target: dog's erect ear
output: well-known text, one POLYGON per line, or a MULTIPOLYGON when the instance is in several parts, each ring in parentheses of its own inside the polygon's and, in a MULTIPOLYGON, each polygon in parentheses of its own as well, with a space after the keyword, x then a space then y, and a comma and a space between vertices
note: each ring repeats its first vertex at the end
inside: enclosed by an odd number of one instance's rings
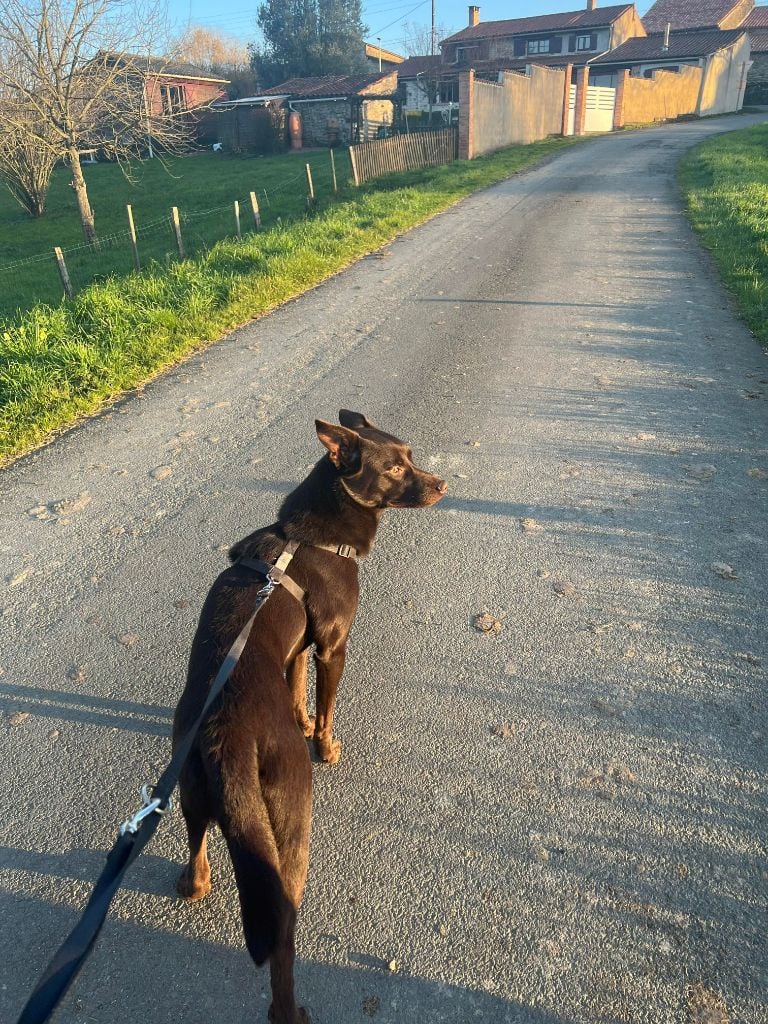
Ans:
POLYGON ((362 414, 342 408, 339 412, 339 422, 345 427, 353 430, 357 430, 364 428, 376 429, 375 425, 362 414))
POLYGON ((315 422, 317 435, 322 444, 327 448, 332 462, 339 469, 354 469, 360 464, 360 438, 354 431, 343 426, 334 425, 318 419, 315 422))

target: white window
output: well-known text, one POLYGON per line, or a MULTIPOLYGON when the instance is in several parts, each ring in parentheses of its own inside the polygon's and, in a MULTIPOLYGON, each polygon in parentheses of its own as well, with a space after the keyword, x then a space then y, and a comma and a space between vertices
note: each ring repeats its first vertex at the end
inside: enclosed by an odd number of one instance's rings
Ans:
POLYGON ((544 53, 550 53, 550 39, 542 39, 540 40, 529 40, 527 44, 527 51, 529 54, 544 53))
POLYGON ((591 37, 588 35, 576 36, 576 51, 582 51, 591 49, 591 37))

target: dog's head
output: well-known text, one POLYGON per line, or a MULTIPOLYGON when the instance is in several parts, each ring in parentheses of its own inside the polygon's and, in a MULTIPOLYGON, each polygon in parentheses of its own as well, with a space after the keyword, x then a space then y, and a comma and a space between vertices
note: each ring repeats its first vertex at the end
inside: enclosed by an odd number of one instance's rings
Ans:
POLYGON ((413 465, 411 448, 399 439, 379 429, 361 414, 342 409, 339 414, 340 426, 316 419, 317 436, 328 450, 328 457, 339 473, 343 485, 350 497, 360 505, 379 509, 391 507, 414 508, 432 506, 447 493, 447 482, 434 475, 426 472, 413 465))

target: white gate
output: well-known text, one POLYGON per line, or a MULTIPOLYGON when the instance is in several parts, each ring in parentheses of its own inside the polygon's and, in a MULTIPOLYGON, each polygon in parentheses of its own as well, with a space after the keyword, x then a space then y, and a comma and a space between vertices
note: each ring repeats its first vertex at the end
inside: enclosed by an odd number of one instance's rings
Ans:
MULTIPOLYGON (((593 86, 588 86, 586 99, 585 132, 607 132, 612 130, 615 104, 616 88, 593 86)), ((568 135, 574 135, 576 89, 576 85, 571 85, 569 99, 568 135)))

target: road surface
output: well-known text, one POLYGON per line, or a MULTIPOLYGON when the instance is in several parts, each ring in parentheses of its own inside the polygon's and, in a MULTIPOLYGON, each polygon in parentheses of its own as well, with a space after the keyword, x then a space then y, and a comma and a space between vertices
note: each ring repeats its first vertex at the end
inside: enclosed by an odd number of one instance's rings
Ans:
MULTIPOLYGON (((680 153, 703 137, 758 121, 754 116, 675 125, 594 140, 473 197, 269 316, 247 327, 0 475, 2 581, 0 650, 3 746, 0 822, 1 1019, 13 1020, 47 960, 76 919, 120 822, 137 808, 139 785, 156 778, 167 759, 169 726, 200 604, 232 541, 272 519, 279 501, 320 455, 312 420, 356 408, 412 444, 422 465, 448 478, 451 495, 432 511, 388 513, 362 575, 363 596, 338 706, 339 766, 317 766, 310 877, 299 927, 297 989, 319 1024, 488 1021, 527 1024, 766 1022, 766 993, 766 544, 768 540, 768 360, 733 311, 680 211, 674 173, 680 153), (501 628, 486 636, 472 624, 485 611, 501 628)), ((59 1022, 253 1022, 267 1019, 267 974, 255 972, 243 948, 233 880, 219 836, 212 839, 215 892, 192 908, 174 899, 174 882, 184 855, 184 829, 176 811, 130 874, 90 961, 62 1005, 59 1022)))

